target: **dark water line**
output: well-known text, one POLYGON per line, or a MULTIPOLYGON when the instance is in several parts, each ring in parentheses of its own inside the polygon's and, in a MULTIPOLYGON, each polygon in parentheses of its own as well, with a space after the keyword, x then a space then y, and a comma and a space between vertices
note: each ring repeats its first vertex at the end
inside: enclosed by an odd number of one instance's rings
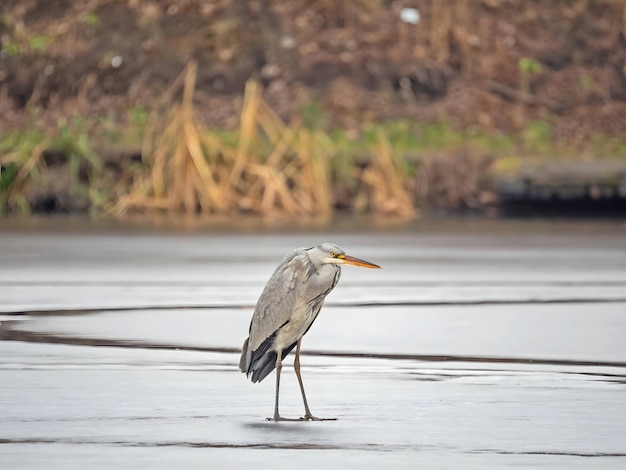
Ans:
MULTIPOLYGON (((494 305, 538 305, 561 304, 603 304, 626 303, 626 297, 618 297, 614 298, 584 298, 580 299, 568 298, 544 299, 524 299, 516 300, 512 299, 492 300, 442 301, 405 301, 373 302, 349 302, 345 303, 327 302, 326 306, 337 308, 359 307, 363 308, 396 307, 408 307, 412 306, 419 307, 455 306, 494 305)), ((229 309, 244 309, 251 310, 255 308, 254 304, 192 304, 188 305, 156 305, 126 306, 68 309, 24 310, 0 311, 0 314, 9 315, 28 315, 32 316, 55 315, 73 315, 128 311, 175 310, 206 310, 229 309)))
POLYGON ((487 363, 503 363, 526 364, 549 365, 576 366, 609 367, 618 367, 622 368, 626 367, 626 362, 614 361, 600 361, 578 360, 556 359, 534 358, 516 358, 485 356, 438 355, 426 355, 383 353, 349 353, 329 351, 307 351, 300 354, 308 354, 318 356, 323 356, 353 358, 368 358, 398 360, 411 360, 429 362, 464 362, 487 363))
MULTIPOLYGON (((611 367, 626 368, 626 362, 554 359, 538 358, 519 358, 449 355, 443 354, 428 354, 360 353, 350 352, 309 350, 301 352, 303 355, 325 357, 350 358, 363 358, 397 360, 407 360, 429 362, 454 362, 526 364, 572 366, 611 367)), ((8 324, 20 322, 4 322, 0 327, 0 340, 39 343, 107 347, 165 350, 173 350, 218 353, 241 354, 240 348, 215 347, 205 347, 159 343, 149 343, 137 341, 103 339, 99 338, 89 338, 22 331, 13 328, 8 324)))
MULTIPOLYGON (((354 445, 346 444, 336 445, 325 443, 283 443, 279 442, 273 443, 238 443, 190 441, 153 441, 155 442, 77 439, 29 438, 24 439, 0 439, 0 444, 41 444, 45 445, 56 444, 85 445, 97 445, 131 447, 176 447, 199 448, 232 449, 275 449, 290 450, 350 450, 387 452, 413 449, 418 450, 419 446, 395 445, 384 445, 373 443, 363 443, 354 445)), ((284 426, 286 423, 272 423, 268 427, 284 426)), ((297 421, 297 426, 307 426, 306 421, 297 421)))
POLYGON ((275 444, 267 443, 257 444, 253 443, 249 444, 234 444, 214 442, 142 442, 102 440, 32 438, 26 439, 0 439, 0 444, 62 444, 85 445, 111 445, 133 447, 182 447, 205 448, 227 448, 242 449, 246 448, 257 449, 286 449, 331 450, 345 449, 372 450, 376 450, 376 445, 363 444, 358 446, 336 446, 328 444, 299 443, 289 444, 275 444))
MULTIPOLYGON (((177 442, 173 441, 157 441, 151 442, 135 441, 74 439, 33 438, 19 439, 10 438, 8 439, 0 439, 0 444, 36 444, 49 445, 54 444, 87 445, 96 445, 130 447, 176 447, 230 449, 252 449, 315 450, 349 450, 387 452, 412 450, 419 451, 424 449, 418 445, 382 445, 374 443, 363 443, 355 445, 334 445, 326 443, 317 444, 313 443, 253 443, 241 444, 220 442, 184 441, 177 442)), ((563 456, 593 458, 621 458, 626 457, 626 453, 616 452, 571 452, 542 450, 536 451, 509 451, 484 449, 479 450, 469 450, 469 454, 528 455, 563 456)), ((282 424, 271 424, 272 428, 282 424)), ((304 426, 309 425, 302 422, 304 426)))
POLYGON ((471 453, 484 454, 516 455, 535 455, 558 456, 586 457, 590 458, 615 457, 626 457, 626 453, 617 453, 595 452, 574 452, 552 451, 503 451, 486 449, 486 450, 471 451, 471 453))

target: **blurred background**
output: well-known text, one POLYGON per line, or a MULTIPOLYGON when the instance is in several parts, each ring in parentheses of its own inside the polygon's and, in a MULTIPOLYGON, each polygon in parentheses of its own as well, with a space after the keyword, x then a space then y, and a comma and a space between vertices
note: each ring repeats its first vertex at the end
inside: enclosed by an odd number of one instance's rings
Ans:
POLYGON ((431 214, 468 213, 486 215, 624 215, 626 192, 626 2, 613 0, 573 1, 461 0, 457 1, 309 0, 278 1, 108 0, 70 1, 4 0, 0 8, 0 210, 5 214, 54 213, 96 214, 117 217, 138 214, 193 214, 282 216, 292 218, 327 218, 338 213, 415 219, 431 214))

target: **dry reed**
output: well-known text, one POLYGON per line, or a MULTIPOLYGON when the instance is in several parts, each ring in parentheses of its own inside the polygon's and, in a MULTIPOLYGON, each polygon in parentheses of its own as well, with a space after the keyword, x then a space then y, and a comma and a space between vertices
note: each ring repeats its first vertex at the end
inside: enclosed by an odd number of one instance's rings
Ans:
MULTIPOLYGON (((247 82, 238 138, 235 146, 226 142, 218 134, 202 129, 194 116, 193 95, 198 66, 192 61, 184 71, 184 79, 175 82, 183 88, 182 102, 175 106, 163 130, 151 145, 145 144, 144 169, 122 179, 117 192, 122 195, 109 209, 113 214, 121 215, 130 211, 146 212, 156 210, 180 213, 226 214, 249 213, 272 217, 306 217, 329 218, 334 210, 334 184, 330 174, 331 159, 342 158, 333 154, 332 141, 324 131, 306 129, 297 120, 286 125, 262 98, 262 87, 254 80, 247 82), (122 191, 130 178, 130 191, 122 191)), ((371 162, 359 177, 360 190, 352 207, 355 211, 412 218, 417 214, 411 195, 405 186, 406 176, 402 174, 398 160, 386 138, 381 134, 377 145, 372 149, 371 162)))
POLYGON ((30 149, 22 149, 28 153, 25 161, 22 151, 16 150, 0 156, 0 167, 12 164, 19 164, 20 168, 15 175, 8 190, 6 197, 6 202, 8 207, 15 208, 26 203, 22 199, 25 186, 29 180, 35 181, 39 180, 48 169, 47 165, 43 157, 43 153, 49 143, 46 139, 30 149))
POLYGON ((361 188, 355 199, 354 207, 357 212, 368 212, 388 216, 395 216, 403 218, 414 218, 418 213, 413 200, 405 185, 407 178, 402 172, 397 157, 394 153, 388 140, 384 134, 378 133, 377 150, 374 154, 371 163, 363 171, 360 177, 361 183, 361 188))
POLYGON ((213 166, 218 164, 217 159, 220 153, 228 153, 232 150, 221 144, 220 140, 202 130, 195 119, 193 105, 193 97, 197 72, 197 63, 191 62, 184 71, 183 92, 182 103, 174 107, 170 119, 161 135, 156 140, 152 155, 142 155, 148 164, 148 172, 133 176, 129 193, 120 197, 111 210, 115 214, 120 215, 131 210, 163 209, 174 212, 193 213, 226 213, 229 201, 227 188, 220 186, 213 166))

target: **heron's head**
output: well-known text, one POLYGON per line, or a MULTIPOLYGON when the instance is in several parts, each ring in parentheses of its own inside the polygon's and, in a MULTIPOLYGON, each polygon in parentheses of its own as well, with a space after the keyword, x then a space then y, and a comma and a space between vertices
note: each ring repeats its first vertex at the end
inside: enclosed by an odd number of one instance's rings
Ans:
POLYGON ((320 256, 322 264, 351 265, 369 268, 380 269, 380 266, 372 263, 346 254, 344 250, 335 244, 329 243, 324 243, 314 248, 314 250, 317 250, 320 256))

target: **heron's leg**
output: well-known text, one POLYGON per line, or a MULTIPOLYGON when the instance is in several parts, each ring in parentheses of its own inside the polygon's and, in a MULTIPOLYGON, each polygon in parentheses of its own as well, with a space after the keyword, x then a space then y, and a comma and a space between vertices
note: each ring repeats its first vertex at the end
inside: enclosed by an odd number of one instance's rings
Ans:
POLYGON ((281 351, 276 351, 276 400, 274 403, 274 418, 267 418, 268 421, 301 421, 297 419, 284 418, 278 414, 278 399, 280 387, 280 372, 283 368, 283 362, 282 358, 283 352, 281 351))
POLYGON ((300 368, 300 354, 301 344, 302 338, 297 343, 295 358, 294 363, 294 368, 299 384, 303 400, 305 410, 305 414, 304 419, 310 419, 314 418, 311 413, 308 404, 301 375, 300 368))
POLYGON ((280 379, 280 375, 282 368, 282 351, 277 351, 277 356, 275 368, 276 368, 276 384, 275 405, 275 409, 273 418, 267 418, 268 421, 276 421, 274 422, 283 421, 300 421, 300 419, 283 418, 279 414, 279 393, 280 379))
POLYGON ((317 421, 336 420, 336 418, 318 418, 312 415, 309 408, 304 388, 300 370, 300 356, 301 338, 297 344, 296 353, 294 363, 294 369, 297 376, 302 396, 305 409, 305 415, 301 419, 309 421, 317 421))
POLYGON ((282 351, 277 351, 276 366, 275 364, 276 372, 276 385, 275 400, 274 421, 280 421, 279 408, 279 394, 280 376, 282 368, 282 351))

